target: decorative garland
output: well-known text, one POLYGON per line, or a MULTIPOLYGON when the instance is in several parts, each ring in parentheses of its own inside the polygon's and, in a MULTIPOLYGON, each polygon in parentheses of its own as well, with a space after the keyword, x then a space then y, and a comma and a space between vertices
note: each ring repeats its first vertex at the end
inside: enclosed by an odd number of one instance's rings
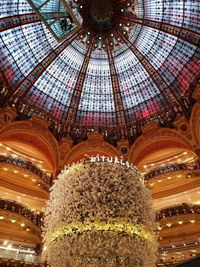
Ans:
POLYGON ((156 223, 154 222, 155 216, 152 206, 149 191, 144 185, 142 175, 132 167, 127 169, 127 164, 116 164, 113 162, 92 162, 88 160, 73 165, 62 172, 59 176, 52 188, 49 201, 46 208, 45 225, 43 234, 44 238, 44 245, 46 249, 44 255, 51 267, 102 266, 110 267, 117 266, 144 267, 155 267, 157 246, 156 236, 154 232, 157 227, 156 223))

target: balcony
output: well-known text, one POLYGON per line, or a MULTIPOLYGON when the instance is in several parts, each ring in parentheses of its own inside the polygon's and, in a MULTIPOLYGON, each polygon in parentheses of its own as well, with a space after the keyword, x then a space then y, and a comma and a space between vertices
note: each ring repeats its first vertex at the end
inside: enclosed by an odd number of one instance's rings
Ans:
MULTIPOLYGON (((172 164, 157 168, 144 175, 145 179, 145 183, 151 190, 153 199, 159 202, 165 197, 180 194, 188 191, 197 189, 200 185, 200 161, 189 163, 182 163, 172 164)), ((186 201, 182 201, 182 203, 186 201)))
POLYGON ((187 214, 200 214, 200 206, 198 205, 190 205, 183 203, 185 204, 175 206, 160 210, 156 215, 156 220, 158 221, 164 218, 180 215, 187 214))
POLYGON ((200 161, 197 161, 193 163, 179 163, 167 165, 163 167, 161 167, 154 169, 145 175, 145 180, 148 181, 150 179, 156 177, 154 176, 158 176, 166 174, 170 174, 171 172, 188 171, 200 170, 200 161))
POLYGON ((4 258, 0 258, 0 267, 44 267, 46 266, 40 263, 31 262, 27 262, 22 260, 17 260, 4 258))
POLYGON ((12 213, 16 213, 19 215, 24 217, 29 220, 36 225, 36 226, 41 227, 43 218, 43 214, 41 213, 36 213, 32 211, 23 205, 19 203, 12 201, 0 199, 0 210, 7 211, 12 213))
POLYGON ((8 241, 10 245, 16 244, 25 245, 31 247, 37 246, 37 245, 41 244, 42 239, 41 236, 41 230, 43 214, 38 212, 34 212, 25 206, 17 202, 0 199, 0 244, 1 242, 0 248, 4 249, 3 244, 8 241))
POLYGON ((200 255, 200 205, 192 205, 184 203, 184 204, 166 208, 158 211, 156 215, 156 219, 159 223, 159 265, 157 265, 161 267, 170 266, 174 266, 174 264, 182 262, 200 255))
POLYGON ((47 184, 50 186, 52 185, 52 175, 44 172, 38 168, 31 162, 22 160, 22 159, 12 157, 8 157, 0 155, 0 163, 5 163, 13 165, 27 170, 33 174, 38 176, 40 178, 47 184))

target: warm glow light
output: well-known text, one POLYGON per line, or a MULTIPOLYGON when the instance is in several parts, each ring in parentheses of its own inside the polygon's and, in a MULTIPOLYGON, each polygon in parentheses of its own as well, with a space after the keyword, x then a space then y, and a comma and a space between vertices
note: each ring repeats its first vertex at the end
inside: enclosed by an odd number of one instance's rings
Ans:
POLYGON ((172 224, 170 223, 165 224, 169 227, 171 227, 172 224))
POLYGON ((17 221, 15 219, 11 219, 11 222, 14 223, 17 221))
MULTIPOLYGON (((10 245, 3 247, 5 246, 0 246, 0 249, 12 251, 18 252, 19 250, 19 248, 13 248, 11 244, 10 245)), ((35 254, 35 251, 28 249, 29 250, 21 249, 20 247, 20 252, 22 253, 35 254)))
POLYGON ((21 223, 21 227, 24 227, 25 225, 25 223, 21 223))
POLYGON ((142 238, 149 240, 149 241, 154 240, 154 236, 142 225, 137 224, 125 223, 117 223, 119 222, 111 223, 95 222, 86 224, 78 222, 79 223, 74 223, 67 225, 66 226, 55 231, 49 238, 48 243, 52 243, 54 241, 58 238, 61 238, 67 235, 71 235, 70 236, 74 233, 81 233, 91 231, 108 231, 108 232, 112 231, 117 233, 118 232, 125 232, 132 235, 137 235, 142 238))
POLYGON ((183 224, 183 221, 181 221, 177 222, 181 225, 183 224))
POLYGON ((195 220, 190 220, 191 223, 195 223, 197 221, 195 220))
POLYGON ((5 217, 4 216, 0 216, 0 220, 3 220, 5 217))

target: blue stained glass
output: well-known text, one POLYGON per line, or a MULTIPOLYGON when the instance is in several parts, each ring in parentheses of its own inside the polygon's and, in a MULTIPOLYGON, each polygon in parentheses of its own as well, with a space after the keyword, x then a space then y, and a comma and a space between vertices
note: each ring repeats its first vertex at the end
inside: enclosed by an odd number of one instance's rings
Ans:
MULTIPOLYGON (((153 0, 136 0, 134 4, 135 13, 141 22, 130 27, 128 44, 120 39, 118 45, 111 49, 119 85, 118 89, 121 96, 126 118, 128 125, 134 125, 138 122, 154 117, 158 114, 165 113, 172 108, 169 102, 174 101, 174 97, 187 97, 189 93, 189 86, 200 69, 200 61, 199 48, 193 44, 189 37, 194 33, 200 33, 199 23, 200 19, 200 2, 196 0, 167 0, 163 1, 153 0), (148 27, 142 24, 144 19, 150 23, 148 27), (154 27, 154 22, 158 22, 158 26, 154 27), (173 34, 174 29, 177 33, 173 34)), ((0 65, 13 91, 18 89, 27 108, 30 104, 32 115, 40 110, 48 113, 58 121, 65 122, 70 104, 73 98, 73 93, 77 88, 80 71, 88 50, 91 44, 84 43, 81 35, 67 45, 64 40, 59 43, 42 21, 28 21, 21 24, 22 15, 28 15, 35 16, 34 10, 27 1, 17 0, 2 0, 0 4, 0 26, 6 29, 0 32, 0 65), (63 51, 61 45, 66 45, 63 51)), ((106 49, 97 49, 93 46, 87 69, 83 74, 84 80, 81 90, 80 99, 76 116, 76 124, 80 126, 95 127, 95 126, 112 128, 117 126, 115 99, 110 68, 110 62, 106 49)), ((43 16, 57 33, 57 37, 62 39, 62 29, 59 18, 47 16, 46 10, 51 13, 58 7, 59 0, 54 1, 50 0, 41 9, 43 16)), ((76 16, 78 25, 82 24, 83 20, 74 1, 68 0, 66 2, 76 16)), ((40 0, 33 0, 38 9, 44 1, 40 0)), ((64 3, 58 12, 62 13, 66 11, 64 3)), ((19 100, 15 99, 15 103, 19 100)))
POLYGON ((52 33, 57 39, 58 40, 62 40, 64 39, 73 32, 78 30, 81 26, 80 22, 78 20, 80 16, 77 18, 77 10, 73 9, 76 11, 74 14, 70 6, 65 1, 61 0, 48 0, 50 1, 42 0, 28 0, 30 4, 33 8, 36 13, 40 16, 42 20, 52 33))

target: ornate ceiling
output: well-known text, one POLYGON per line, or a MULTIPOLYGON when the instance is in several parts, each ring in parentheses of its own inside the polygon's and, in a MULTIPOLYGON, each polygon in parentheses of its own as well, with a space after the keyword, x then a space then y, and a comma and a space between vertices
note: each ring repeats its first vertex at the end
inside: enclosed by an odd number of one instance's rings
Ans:
POLYGON ((200 36, 199 15, 200 4, 198 0, 188 1, 172 0, 168 1, 142 0, 89 1, 85 0, 66 1, 76 13, 83 18, 81 29, 77 32, 73 33, 60 42, 54 37, 31 7, 27 1, 19 0, 2 0, 0 6, 0 43, 1 67, 8 82, 8 89, 1 90, 1 105, 15 105, 19 113, 28 116, 37 114, 46 118, 58 134, 65 135, 75 129, 82 129, 120 132, 121 136, 128 136, 134 134, 141 125, 152 120, 169 121, 178 113, 188 114, 190 106, 189 96, 191 95, 190 84, 195 78, 199 70, 199 40, 200 36))

